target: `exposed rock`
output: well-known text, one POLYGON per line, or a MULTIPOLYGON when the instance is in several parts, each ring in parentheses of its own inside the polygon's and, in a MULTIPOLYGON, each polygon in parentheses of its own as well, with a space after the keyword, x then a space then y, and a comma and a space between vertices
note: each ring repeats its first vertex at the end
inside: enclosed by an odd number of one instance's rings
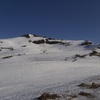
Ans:
POLYGON ((19 54, 16 56, 21 56, 26 54, 24 53, 23 54, 19 54))
POLYGON ((83 46, 84 45, 89 46, 93 44, 91 41, 85 40, 87 41, 85 41, 81 44, 79 45, 83 46))
POLYGON ((28 45, 24 45, 21 47, 26 47, 28 45))
POLYGON ((89 53, 89 56, 99 56, 100 58, 100 52, 95 51, 91 51, 93 52, 89 53))
POLYGON ((3 43, 1 40, 0 43, 3 43))
POLYGON ((43 39, 35 41, 31 41, 31 40, 28 41, 36 44, 41 44, 45 43, 50 44, 59 44, 68 46, 73 45, 69 43, 71 42, 65 42, 54 40, 50 41, 47 37, 47 39, 43 39))
POLYGON ((78 86, 82 87, 86 87, 88 85, 86 83, 82 83, 79 85, 78 86))
POLYGON ((14 48, 12 47, 1 47, 1 50, 4 49, 14 50, 14 48))
POLYGON ((85 58, 87 55, 88 54, 82 55, 77 54, 76 53, 75 58, 85 58))
POLYGON ((5 59, 13 57, 14 56, 7 56, 5 57, 1 58, 4 59, 5 59))
POLYGON ((32 43, 34 41, 30 40, 29 39, 29 43, 32 43))
POLYGON ((97 84, 93 82, 91 86, 90 87, 91 89, 95 89, 100 87, 100 83, 98 84, 97 82, 97 84))
POLYGON ((44 39, 40 39, 42 40, 33 41, 33 43, 37 44, 41 44, 45 43, 45 40, 44 39))
MULTIPOLYGON (((71 61, 75 62, 77 59, 78 58, 85 58, 88 54, 83 55, 77 54, 73 57, 72 58, 73 60, 71 61)), ((65 60, 66 62, 68 60, 68 56, 65 60)))
POLYGON ((86 92, 80 92, 78 95, 84 96, 88 98, 93 98, 95 97, 91 94, 86 92))
POLYGON ((30 34, 24 34, 26 35, 22 35, 22 37, 30 38, 30 34))
POLYGON ((48 99, 53 100, 54 100, 58 98, 60 98, 62 97, 56 94, 45 93, 47 92, 43 93, 40 97, 36 98, 39 100, 50 100, 48 99))
POLYGON ((100 83, 94 83, 94 82, 91 84, 82 83, 79 85, 77 86, 84 87, 90 89, 95 89, 100 87, 100 83))

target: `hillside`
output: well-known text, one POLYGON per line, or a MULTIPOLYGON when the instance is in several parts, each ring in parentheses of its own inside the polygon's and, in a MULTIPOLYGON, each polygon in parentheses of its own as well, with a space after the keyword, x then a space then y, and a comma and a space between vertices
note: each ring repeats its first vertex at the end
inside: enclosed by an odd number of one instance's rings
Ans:
POLYGON ((70 40, 59 40, 51 38, 45 37, 41 37, 36 35, 28 34, 27 34, 20 37, 5 39, 0 39, 0 100, 48 100, 43 97, 44 96, 47 98, 51 98, 51 100, 63 100, 99 100, 100 96, 98 95, 100 92, 99 85, 100 87, 100 77, 99 79, 100 73, 100 44, 94 44, 93 42, 86 40, 80 40, 76 41, 70 40), (83 83, 84 81, 85 85, 79 86, 78 85, 82 83, 83 83), (53 94, 51 95, 51 97, 49 93, 53 94), (94 88, 89 88, 92 87, 94 88))

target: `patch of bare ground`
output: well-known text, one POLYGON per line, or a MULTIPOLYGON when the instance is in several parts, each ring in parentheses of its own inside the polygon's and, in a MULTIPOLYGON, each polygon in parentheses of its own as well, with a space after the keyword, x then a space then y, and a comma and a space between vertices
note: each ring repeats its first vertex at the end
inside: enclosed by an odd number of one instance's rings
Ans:
POLYGON ((69 95, 67 98, 67 100, 72 100, 76 98, 78 98, 78 96, 76 95, 69 95))
POLYGON ((96 89, 100 87, 100 83, 95 83, 93 82, 92 84, 82 83, 79 85, 78 86, 87 88, 92 89, 96 89))
POLYGON ((3 59, 7 59, 12 57, 14 56, 7 56, 5 57, 1 58, 3 59))
POLYGON ((46 92, 44 93, 39 97, 36 99, 41 100, 50 100, 48 99, 53 100, 54 100, 58 98, 62 98, 61 97, 60 95, 47 93, 46 92))
POLYGON ((85 42, 84 40, 84 42, 80 44, 80 46, 87 45, 85 46, 89 46, 93 44, 91 41, 86 40, 85 42))
POLYGON ((90 93, 85 92, 81 92, 77 95, 79 95, 89 98, 95 98, 93 97, 95 96, 90 93))
POLYGON ((15 55, 11 55, 3 57, 2 58, 2 59, 6 59, 11 58, 17 56, 21 56, 26 54, 24 53, 22 54, 15 55))
POLYGON ((26 47, 28 45, 23 45, 20 47, 26 47))
POLYGON ((100 57, 100 52, 95 51, 91 51, 93 52, 89 53, 89 56, 96 56, 100 57))

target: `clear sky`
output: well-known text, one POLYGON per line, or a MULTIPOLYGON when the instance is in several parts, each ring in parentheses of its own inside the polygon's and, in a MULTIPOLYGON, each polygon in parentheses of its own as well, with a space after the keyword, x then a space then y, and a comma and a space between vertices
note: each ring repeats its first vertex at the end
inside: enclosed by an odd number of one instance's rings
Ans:
POLYGON ((63 39, 84 40, 90 40, 97 43, 100 43, 100 0, 0 0, 0 38, 6 38, 19 36, 23 34, 33 33, 39 35, 46 36, 54 38, 63 39))

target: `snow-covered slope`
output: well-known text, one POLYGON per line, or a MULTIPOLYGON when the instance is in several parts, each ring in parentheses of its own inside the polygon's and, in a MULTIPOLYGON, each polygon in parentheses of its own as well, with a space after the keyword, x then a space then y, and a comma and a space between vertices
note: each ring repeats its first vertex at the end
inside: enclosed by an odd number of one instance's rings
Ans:
MULTIPOLYGON (((62 89, 68 84, 73 83, 76 81, 81 81, 87 78, 100 75, 100 45, 93 44, 92 42, 88 41, 81 40, 77 41, 67 40, 58 40, 50 38, 44 37, 40 37, 36 35, 28 34, 27 34, 20 37, 7 39, 1 39, 0 42, 0 100, 32 100, 36 98, 42 94, 44 92, 48 92, 46 91, 52 92, 56 91, 58 93, 63 93, 60 91, 66 91, 62 89)), ((67 100, 67 99, 65 95, 62 100, 67 100)), ((71 100, 76 100, 75 98, 71 100)))

